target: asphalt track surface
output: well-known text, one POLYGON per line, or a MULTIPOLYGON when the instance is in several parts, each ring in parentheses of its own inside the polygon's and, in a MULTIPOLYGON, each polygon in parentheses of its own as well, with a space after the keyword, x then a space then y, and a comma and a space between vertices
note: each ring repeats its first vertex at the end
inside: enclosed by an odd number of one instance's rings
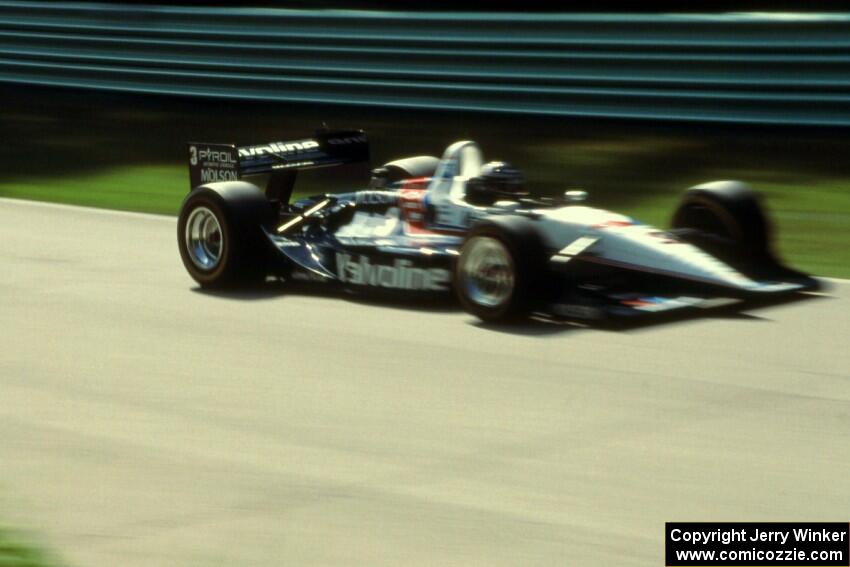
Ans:
POLYGON ((70 564, 83 566, 390 565, 662 565, 664 521, 807 520, 847 521, 850 508, 850 283, 837 282, 821 297, 739 313, 726 311, 658 325, 619 329, 585 329, 534 323, 508 331, 481 327, 470 316, 446 306, 409 307, 271 289, 229 296, 200 292, 184 271, 176 251, 174 219, 3 200, 0 209, 0 520, 34 529, 70 564))

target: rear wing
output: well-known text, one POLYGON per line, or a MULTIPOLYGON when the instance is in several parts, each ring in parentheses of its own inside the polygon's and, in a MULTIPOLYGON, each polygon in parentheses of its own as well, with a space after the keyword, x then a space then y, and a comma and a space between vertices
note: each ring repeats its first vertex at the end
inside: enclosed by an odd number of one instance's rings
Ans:
POLYGON ((273 142, 259 145, 239 146, 232 144, 222 144, 190 142, 188 146, 189 158, 190 190, 205 183, 220 181, 235 181, 251 175, 273 174, 274 182, 270 177, 269 186, 289 186, 290 191, 296 172, 300 170, 333 166, 370 160, 367 135, 361 130, 319 130, 314 137, 297 140, 273 142))

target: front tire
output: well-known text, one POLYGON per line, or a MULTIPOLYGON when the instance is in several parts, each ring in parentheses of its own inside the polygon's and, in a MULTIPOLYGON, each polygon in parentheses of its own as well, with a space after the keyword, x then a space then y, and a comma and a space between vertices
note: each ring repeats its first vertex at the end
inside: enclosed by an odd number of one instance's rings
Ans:
POLYGON ((538 233, 526 218, 504 217, 489 220, 475 226, 468 234, 455 267, 454 286, 461 305, 468 312, 487 322, 508 322, 527 317, 537 304, 545 266, 545 257, 542 243, 538 233))
POLYGON ((750 187, 743 183, 735 181, 718 181, 695 186, 686 191, 673 216, 671 224, 673 229, 690 229, 697 233, 697 237, 708 250, 723 257, 750 260, 772 258, 771 241, 771 227, 757 195, 750 187))
POLYGON ((273 214, 272 206, 256 187, 242 182, 212 184, 199 187, 192 191, 183 202, 178 219, 178 247, 184 266, 192 278, 204 288, 217 289, 234 287, 261 282, 267 274, 268 245, 261 229, 262 225, 270 220, 273 214))

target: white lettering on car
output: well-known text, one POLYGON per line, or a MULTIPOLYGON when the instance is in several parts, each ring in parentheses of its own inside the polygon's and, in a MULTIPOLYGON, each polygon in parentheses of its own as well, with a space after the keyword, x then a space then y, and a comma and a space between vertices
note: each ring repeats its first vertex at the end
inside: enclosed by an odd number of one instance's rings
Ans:
POLYGON ((298 153, 315 149, 319 147, 319 143, 315 140, 304 140, 296 142, 273 142, 268 144, 238 148, 239 155, 243 157, 251 157, 269 154, 277 154, 275 155, 298 153))
POLYGON ((360 256, 356 259, 346 253, 337 253, 336 257, 338 278, 344 283, 376 287, 422 291, 443 291, 447 289, 450 277, 448 270, 437 268, 416 268, 410 260, 396 258, 392 265, 372 264, 368 257, 360 256))

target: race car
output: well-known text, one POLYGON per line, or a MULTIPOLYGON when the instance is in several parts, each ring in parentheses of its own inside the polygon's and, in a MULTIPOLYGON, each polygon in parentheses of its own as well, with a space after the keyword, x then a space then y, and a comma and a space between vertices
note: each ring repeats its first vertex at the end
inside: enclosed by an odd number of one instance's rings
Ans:
POLYGON ((663 231, 624 215, 584 205, 585 191, 569 191, 557 198, 533 197, 526 189, 522 173, 506 162, 485 162, 480 148, 473 140, 452 143, 440 157, 418 156, 395 160, 373 170, 368 186, 351 192, 319 195, 290 202, 297 174, 306 169, 369 161, 369 145, 363 130, 319 130, 314 137, 256 145, 193 143, 188 144, 191 191, 182 203, 178 223, 178 247, 188 273, 204 288, 227 288, 264 281, 271 275, 282 280, 336 285, 350 291, 390 293, 407 297, 454 293, 464 309, 486 322, 511 322, 535 314, 558 318, 597 319, 662 312, 711 304, 721 297, 742 300, 817 289, 818 280, 783 265, 772 250, 770 224, 756 193, 739 181, 716 181, 687 189, 672 216, 672 228, 663 231))

